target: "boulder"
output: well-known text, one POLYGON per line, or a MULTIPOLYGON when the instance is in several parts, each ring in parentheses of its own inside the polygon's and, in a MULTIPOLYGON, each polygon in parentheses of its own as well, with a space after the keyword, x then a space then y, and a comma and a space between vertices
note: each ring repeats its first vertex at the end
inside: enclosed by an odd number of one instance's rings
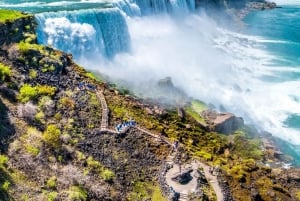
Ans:
POLYGON ((234 114, 226 112, 223 113, 209 112, 214 114, 207 114, 206 117, 208 119, 206 119, 210 125, 210 130, 213 131, 225 134, 229 134, 232 133, 243 126, 244 124, 244 122, 242 118, 240 117, 236 117, 234 114))

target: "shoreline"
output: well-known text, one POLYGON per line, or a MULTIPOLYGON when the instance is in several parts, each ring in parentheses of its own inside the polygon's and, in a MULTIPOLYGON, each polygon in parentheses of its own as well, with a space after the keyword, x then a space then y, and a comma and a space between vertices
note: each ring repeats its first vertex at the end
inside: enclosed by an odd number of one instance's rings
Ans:
POLYGON ((236 16, 241 20, 247 16, 250 12, 259 10, 263 11, 264 10, 269 10, 277 8, 281 8, 280 6, 276 6, 278 5, 274 2, 271 2, 268 1, 264 2, 250 2, 246 3, 246 4, 245 8, 242 9, 237 12, 236 16))

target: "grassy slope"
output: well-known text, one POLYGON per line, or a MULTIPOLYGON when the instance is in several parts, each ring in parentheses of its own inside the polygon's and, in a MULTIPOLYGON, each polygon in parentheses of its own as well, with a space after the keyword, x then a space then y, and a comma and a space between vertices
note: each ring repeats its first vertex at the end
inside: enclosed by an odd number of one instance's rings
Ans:
POLYGON ((24 14, 18 11, 8 10, 0 10, 0 23, 4 23, 8 21, 14 21, 14 20, 28 16, 28 14, 24 14))

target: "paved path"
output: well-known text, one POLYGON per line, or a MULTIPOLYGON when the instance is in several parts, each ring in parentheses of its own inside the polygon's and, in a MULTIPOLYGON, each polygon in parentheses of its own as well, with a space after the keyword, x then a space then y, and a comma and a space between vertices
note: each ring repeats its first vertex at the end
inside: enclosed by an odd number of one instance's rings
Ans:
POLYGON ((102 112, 101 127, 102 132, 103 130, 107 130, 108 128, 108 109, 106 101, 104 96, 102 92, 97 91, 96 93, 97 97, 101 104, 102 108, 102 112))
MULTIPOLYGON (((180 194, 180 201, 186 201, 188 194, 195 191, 197 187, 197 179, 198 175, 197 170, 200 166, 203 168, 205 176, 207 180, 214 190, 217 197, 217 201, 223 201, 223 196, 221 188, 218 183, 216 176, 210 174, 209 170, 209 166, 199 161, 194 161, 189 165, 182 168, 183 169, 188 168, 188 167, 193 169, 192 174, 191 172, 192 179, 188 184, 182 185, 172 180, 175 175, 179 173, 179 165, 174 163, 174 158, 177 152, 171 152, 165 161, 169 164, 171 164, 174 166, 165 174, 166 182, 168 185, 173 187, 174 190, 180 194)), ((97 91, 96 94, 98 99, 101 103, 102 108, 101 131, 105 131, 117 134, 118 132, 114 130, 108 129, 108 109, 106 101, 104 96, 101 91, 97 91)), ((161 140, 171 146, 174 144, 165 137, 157 135, 145 129, 135 125, 135 128, 146 134, 150 136, 161 140)))
POLYGON ((217 179, 217 176, 210 174, 209 170, 210 166, 207 165, 198 161, 199 165, 203 168, 205 176, 207 180, 214 190, 217 197, 217 201, 223 201, 224 199, 221 187, 220 186, 217 179))

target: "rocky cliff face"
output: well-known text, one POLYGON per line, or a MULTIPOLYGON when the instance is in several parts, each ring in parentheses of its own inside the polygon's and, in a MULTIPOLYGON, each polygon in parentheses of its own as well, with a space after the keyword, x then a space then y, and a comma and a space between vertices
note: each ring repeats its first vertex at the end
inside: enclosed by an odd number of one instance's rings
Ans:
POLYGON ((35 23, 33 19, 33 16, 29 15, 24 15, 24 17, 19 18, 13 21, 8 21, 4 23, 0 23, 0 46, 7 45, 24 40, 27 36, 28 38, 28 34, 35 34, 35 23))

